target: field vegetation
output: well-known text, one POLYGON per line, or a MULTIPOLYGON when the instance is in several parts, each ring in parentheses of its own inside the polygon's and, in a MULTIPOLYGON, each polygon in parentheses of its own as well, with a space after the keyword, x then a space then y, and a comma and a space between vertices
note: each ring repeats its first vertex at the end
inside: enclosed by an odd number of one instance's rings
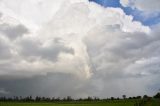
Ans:
POLYGON ((55 98, 37 97, 33 98, 32 96, 24 97, 11 97, 13 98, 0 97, 0 106, 160 106, 160 93, 157 93, 155 96, 151 97, 144 95, 143 97, 139 96, 135 97, 128 97, 127 99, 125 95, 122 96, 122 98, 115 98, 113 97, 105 99, 100 99, 96 97, 90 97, 82 99, 73 99, 69 96, 65 98, 55 98))

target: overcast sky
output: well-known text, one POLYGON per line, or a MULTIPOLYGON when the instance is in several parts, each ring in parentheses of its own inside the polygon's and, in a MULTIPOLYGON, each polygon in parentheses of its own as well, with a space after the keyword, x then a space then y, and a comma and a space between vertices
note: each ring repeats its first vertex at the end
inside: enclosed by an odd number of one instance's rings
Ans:
POLYGON ((64 97, 68 96, 77 97, 97 96, 105 98, 113 96, 120 97, 124 94, 128 96, 149 95, 154 95, 160 88, 160 0, 76 0, 0 0, 0 96, 27 96, 31 95, 35 96, 64 97))

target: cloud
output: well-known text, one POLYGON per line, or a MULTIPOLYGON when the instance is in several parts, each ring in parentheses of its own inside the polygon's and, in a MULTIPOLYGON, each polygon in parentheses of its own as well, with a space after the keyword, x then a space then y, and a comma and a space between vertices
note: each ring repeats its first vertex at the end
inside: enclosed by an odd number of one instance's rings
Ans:
MULTIPOLYGON (((1 37, 0 38, 0 48, 1 52, 0 57, 1 59, 8 58, 11 56, 10 49, 9 50, 10 46, 9 46, 7 41, 5 41, 5 38, 1 37)), ((1 36, 2 36, 2 35, 1 34, 1 36)))
POLYGON ((15 95, 30 95, 30 94, 43 96, 61 96, 59 97, 68 96, 78 97, 95 96, 105 97, 114 96, 120 96, 124 94, 138 96, 136 95, 153 94, 158 87, 159 83, 158 81, 159 77, 159 48, 160 44, 159 29, 159 25, 155 26, 151 28, 143 25, 137 21, 133 21, 133 16, 129 16, 124 13, 122 9, 118 8, 110 8, 112 7, 105 8, 95 3, 84 0, 70 0, 68 3, 63 0, 58 1, 49 0, 45 1, 41 0, 34 1, 26 0, 24 5, 21 0, 16 4, 5 1, 1 1, 2 9, 2 13, 0 29, 0 47, 1 51, 0 58, 0 88, 4 88, 11 92, 10 96, 15 95), (39 10, 42 10, 41 15, 39 10), (57 1, 58 5, 55 4, 57 1), (34 30, 33 26, 36 27, 34 30))
POLYGON ((3 88, 0 88, 0 95, 6 95, 10 93, 3 88))
POLYGON ((1 25, 0 28, 1 33, 3 33, 11 39, 14 39, 18 37, 18 36, 22 36, 24 34, 28 32, 28 30, 22 25, 13 26, 9 26, 9 25, 4 23, 4 24, 1 25))
MULTIPOLYGON (((33 30, 40 28, 40 27, 48 22, 49 19, 50 21, 55 14, 61 7, 64 4, 65 0, 46 0, 34 0, 36 1, 30 0, 22 0, 24 1, 18 0, 15 2, 16 1, 1 0, 0 3, 0 8, 1 12, 3 12, 7 15, 12 15, 11 17, 15 18, 19 21, 24 24, 31 29, 35 29, 33 30)), ((69 2, 74 3, 82 1, 88 1, 86 0, 69 0, 71 1, 66 1, 69 2)))
POLYGON ((89 84, 86 80, 80 79, 75 76, 71 74, 57 73, 49 73, 45 76, 42 76, 40 75, 33 77, 29 79, 28 78, 18 79, 0 80, 0 84, 9 91, 10 91, 10 94, 6 95, 8 96, 13 95, 22 96, 30 96, 28 95, 36 96, 59 97, 65 97, 69 96, 76 97, 85 97, 89 96, 87 94, 93 90, 89 89, 91 88, 89 84))
POLYGON ((159 70, 159 58, 160 58, 158 54, 159 50, 158 48, 160 38, 159 37, 155 32, 156 31, 151 32, 149 35, 144 33, 136 32, 132 33, 128 32, 128 33, 124 32, 121 30, 116 26, 103 26, 99 27, 96 27, 89 32, 84 40, 87 46, 87 51, 91 60, 93 72, 93 76, 94 80, 99 81, 94 85, 99 87, 99 92, 103 93, 98 95, 109 95, 111 96, 114 95, 114 96, 119 95, 126 94, 130 95, 150 93, 153 92, 149 87, 153 80, 157 79, 157 84, 158 82, 159 70), (131 84, 137 84, 135 89, 131 84), (156 78, 151 78, 150 76, 154 76, 156 78), (113 89, 118 92, 112 92, 113 89), (144 82, 142 86, 140 82, 144 82), (145 80, 149 78, 151 80, 145 80), (96 84, 99 83, 101 84, 96 84))
POLYGON ((73 54, 74 54, 74 50, 71 48, 64 47, 66 46, 59 42, 60 39, 57 38, 56 40, 56 38, 52 40, 48 40, 50 41, 43 43, 45 44, 40 44, 43 42, 39 42, 31 40, 25 39, 20 41, 20 43, 19 43, 21 46, 20 54, 25 56, 28 57, 38 57, 51 60, 52 61, 56 60, 54 61, 56 61, 59 53, 62 52, 73 54))
POLYGON ((136 8, 142 11, 157 12, 155 11, 159 12, 160 6, 159 8, 160 2, 159 0, 120 0, 120 3, 125 7, 129 7, 136 8))
POLYGON ((148 24, 152 23, 150 24, 158 23, 159 18, 160 14, 160 6, 159 8, 160 3, 159 0, 120 0, 121 5, 124 7, 129 7, 133 9, 134 11, 132 13, 134 16, 140 20, 142 21, 140 22, 146 22, 148 24), (151 20, 153 21, 150 21, 151 20))

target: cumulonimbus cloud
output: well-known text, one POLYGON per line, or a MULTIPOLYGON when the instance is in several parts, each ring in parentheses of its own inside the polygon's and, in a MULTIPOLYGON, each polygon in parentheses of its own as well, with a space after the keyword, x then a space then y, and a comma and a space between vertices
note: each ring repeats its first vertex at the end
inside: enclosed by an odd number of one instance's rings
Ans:
MULTIPOLYGON (((31 85, 34 86, 34 84, 28 82, 35 82, 42 87, 43 80, 47 86, 46 90, 53 91, 53 93, 42 94, 34 88, 35 94, 52 96, 54 94, 62 97, 69 94, 64 91, 69 91, 71 95, 75 97, 91 95, 104 97, 107 96, 118 96, 124 94, 132 95, 148 93, 153 93, 153 90, 148 89, 149 86, 153 87, 160 82, 155 82, 153 85, 149 84, 159 78, 159 61, 160 56, 158 55, 160 43, 159 42, 160 38, 158 34, 159 32, 159 25, 152 28, 143 25, 137 21, 133 21, 133 17, 125 14, 121 8, 104 8, 97 4, 86 0, 70 0, 67 2, 63 0, 40 0, 34 1, 28 0, 24 0, 28 6, 24 6, 23 2, 18 1, 20 8, 16 3, 12 3, 2 0, 1 3, 2 13, 0 25, 0 47, 1 51, 0 58, 0 70, 1 82, 4 88, 10 88, 10 79, 19 82, 21 85, 19 78, 31 85), (65 77, 69 83, 71 80, 75 80, 66 86, 63 81, 65 77), (14 18, 5 21, 3 17, 12 17, 12 14, 14 18), (9 20, 14 20, 14 26, 9 20), (57 75, 57 72, 59 77, 51 78, 57 75), (53 85, 58 83, 57 88, 53 85), (65 88, 67 89, 58 89, 58 87, 65 88), (71 87, 74 93, 71 93, 71 87), (136 87, 131 85, 131 84, 136 85, 136 87), (149 78, 151 80, 144 80, 149 78), (71 74, 72 78, 69 78, 71 74), (58 3, 58 5, 54 4, 58 3)), ((24 87, 27 92, 20 92, 18 84, 15 84, 14 89, 10 91, 14 94, 24 95, 34 92, 24 87), (19 92, 14 90, 18 88, 19 92)))

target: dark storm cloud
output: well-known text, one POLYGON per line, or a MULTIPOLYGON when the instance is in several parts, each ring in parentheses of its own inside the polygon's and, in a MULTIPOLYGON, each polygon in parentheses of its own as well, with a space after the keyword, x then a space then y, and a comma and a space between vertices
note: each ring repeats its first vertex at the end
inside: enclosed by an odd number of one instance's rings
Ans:
MULTIPOLYGON (((10 92, 10 93, 5 96, 15 96, 13 95, 22 96, 30 96, 28 95, 37 96, 45 96, 54 97, 52 96, 59 97, 65 97, 69 96, 76 97, 81 97, 79 96, 87 97, 87 94, 90 92, 89 87, 90 85, 86 85, 90 83, 84 82, 83 80, 79 79, 75 76, 71 74, 57 73, 49 73, 45 76, 36 76, 29 78, 11 79, 1 79, 0 82, 0 88, 2 88, 10 92), (88 88, 86 87, 88 86, 88 88), (89 90, 86 90, 87 89, 89 90)), ((2 95, 1 93, 0 96, 2 95)))

